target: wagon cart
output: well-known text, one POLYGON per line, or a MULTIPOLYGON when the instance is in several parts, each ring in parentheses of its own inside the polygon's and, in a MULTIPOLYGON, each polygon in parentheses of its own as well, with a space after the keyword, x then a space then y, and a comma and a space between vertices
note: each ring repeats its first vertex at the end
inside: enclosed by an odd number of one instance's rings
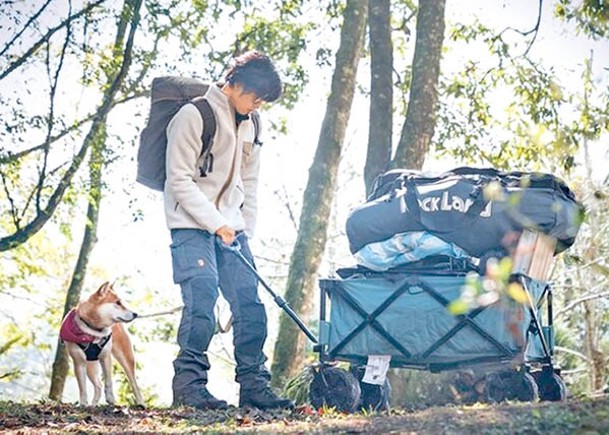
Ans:
POLYGON ((448 310, 449 304, 460 297, 472 268, 453 266, 413 270, 397 270, 381 273, 357 269, 339 271, 340 278, 320 280, 320 323, 319 344, 314 348, 319 354, 320 365, 310 388, 311 400, 314 406, 328 405, 351 411, 364 404, 376 409, 388 407, 389 384, 372 385, 361 382, 361 367, 366 365, 369 354, 390 356, 390 367, 423 370, 438 372, 473 368, 482 369, 485 373, 483 398, 489 401, 516 400, 563 400, 566 396, 566 388, 553 357, 552 287, 550 283, 519 272, 512 273, 509 280, 520 285, 527 297, 527 304, 499 300, 491 305, 477 307, 464 314, 454 315, 448 310), (347 362, 360 371, 336 368, 334 362, 347 362))
MULTIPOLYGON (((554 175, 537 172, 505 172, 492 168, 460 167, 437 175, 405 169, 394 169, 378 176, 366 201, 352 210, 347 218, 346 231, 350 249, 359 264, 355 269, 337 271, 339 277, 320 280, 320 326, 319 343, 315 348, 319 354, 320 366, 310 387, 313 405, 332 405, 347 410, 379 399, 378 407, 386 407, 388 383, 373 386, 363 384, 357 368, 383 366, 438 372, 465 369, 484 373, 483 398, 490 401, 513 400, 562 400, 567 390, 553 359, 552 288, 548 278, 553 257, 573 245, 582 220, 583 208, 567 185, 554 175), (499 298, 494 303, 474 304, 468 312, 455 315, 448 308, 451 303, 460 299, 462 290, 472 280, 485 281, 487 259, 507 257, 514 261, 509 281, 520 286, 526 303, 517 303, 509 298, 499 298), (346 361, 357 370, 342 370, 333 363, 346 361), (351 393, 347 401, 336 393, 351 393)), ((373 379, 367 381, 382 382, 382 376, 373 379)))

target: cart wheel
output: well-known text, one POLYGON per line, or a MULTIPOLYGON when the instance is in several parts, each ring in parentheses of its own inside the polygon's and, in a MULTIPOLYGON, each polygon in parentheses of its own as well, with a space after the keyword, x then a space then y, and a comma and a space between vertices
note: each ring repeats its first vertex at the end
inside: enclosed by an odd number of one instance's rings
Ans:
POLYGON ((351 373, 345 370, 333 367, 320 367, 315 373, 310 386, 310 396, 311 404, 316 408, 320 408, 325 405, 326 406, 335 408, 339 411, 346 412, 354 412, 359 404, 361 393, 359 382, 351 373))
POLYGON ((361 396, 360 405, 362 409, 373 411, 389 411, 390 407, 391 386, 388 379, 386 379, 383 385, 377 385, 360 382, 361 396))
POLYGON ((469 404, 473 404, 481 399, 480 395, 483 394, 483 389, 485 384, 484 379, 474 373, 474 371, 468 370, 464 370, 455 372, 450 382, 450 389, 453 399, 458 403, 469 404))
POLYGON ((539 390, 534 378, 531 374, 527 372, 523 372, 520 377, 516 379, 515 388, 516 398, 521 401, 535 401, 539 400, 540 395, 539 390))
POLYGON ((536 373, 535 379, 539 390, 540 399, 544 401, 562 401, 566 400, 567 394, 567 389, 565 383, 559 375, 549 370, 543 370, 536 373))
POLYGON ((484 395, 487 401, 493 403, 497 403, 506 400, 510 399, 510 383, 506 376, 502 373, 494 373, 487 375, 484 390, 484 395))
POLYGON ((388 411, 390 408, 390 398, 392 389, 388 378, 387 377, 382 385, 370 384, 362 381, 365 373, 365 366, 352 366, 350 368, 351 372, 359 382, 361 393, 360 404, 359 404, 362 409, 372 411, 388 411))
POLYGON ((506 400, 535 401, 539 399, 539 393, 537 385, 533 376, 526 372, 521 372, 507 371, 505 372, 493 373, 487 376, 485 388, 485 396, 488 402, 500 402, 506 400))

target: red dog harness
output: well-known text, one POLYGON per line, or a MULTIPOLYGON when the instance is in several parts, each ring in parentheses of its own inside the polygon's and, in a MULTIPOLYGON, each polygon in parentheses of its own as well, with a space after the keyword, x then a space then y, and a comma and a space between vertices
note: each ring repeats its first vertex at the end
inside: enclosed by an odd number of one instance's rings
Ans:
POLYGON ((99 342, 93 342, 99 338, 86 333, 80 328, 75 320, 76 311, 73 308, 66 316, 63 321, 60 330, 60 339, 65 342, 72 342, 77 344, 85 353, 87 361, 98 361, 100 353, 111 337, 111 333, 101 338, 99 342))

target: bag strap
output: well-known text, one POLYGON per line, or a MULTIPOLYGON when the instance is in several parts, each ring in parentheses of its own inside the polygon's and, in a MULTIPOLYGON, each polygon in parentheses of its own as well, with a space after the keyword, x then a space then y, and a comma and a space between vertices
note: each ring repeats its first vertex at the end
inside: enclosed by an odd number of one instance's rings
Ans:
POLYGON ((252 122, 254 126, 255 134, 254 141, 254 145, 258 145, 261 146, 264 144, 259 140, 260 124, 260 116, 258 112, 254 111, 250 114, 252 122))
MULTIPOLYGON (((202 134, 202 146, 201 155, 203 158, 203 163, 200 168, 200 176, 206 177, 208 172, 213 171, 213 156, 211 153, 214 138, 217 126, 216 119, 212 108, 208 101, 203 96, 194 98, 191 102, 199 111, 203 120, 204 130, 202 134)), ((258 112, 255 111, 251 113, 251 117, 255 131, 254 144, 262 146, 262 142, 259 140, 260 122, 260 117, 258 112)))
POLYGON ((203 164, 200 168, 200 174, 202 177, 206 177, 208 172, 213 171, 213 155, 211 155, 211 149, 213 145, 213 140, 216 130, 216 119, 212 109, 208 101, 203 97, 197 97, 191 101, 199 111, 203 120, 204 130, 202 134, 202 146, 201 155, 203 158, 203 164))
POLYGON ((505 172, 492 168, 458 167, 449 172, 457 175, 485 177, 490 178, 499 182, 504 186, 518 186, 536 188, 545 188, 562 192, 568 199, 575 200, 575 195, 563 180, 551 174, 536 172, 525 172, 519 171, 505 172), (526 184, 521 181, 525 178, 529 178, 526 184))

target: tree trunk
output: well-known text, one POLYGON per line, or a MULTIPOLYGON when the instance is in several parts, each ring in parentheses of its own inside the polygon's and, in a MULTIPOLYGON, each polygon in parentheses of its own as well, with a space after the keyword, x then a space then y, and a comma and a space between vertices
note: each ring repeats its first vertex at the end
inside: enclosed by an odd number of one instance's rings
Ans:
MULTIPOLYGON (((104 138, 98 142, 102 146, 93 145, 90 167, 90 195, 83 241, 80 248, 79 255, 67 294, 64 306, 64 317, 79 301, 90 255, 97 239, 97 232, 99 213, 99 208, 101 201, 101 166, 104 138)), ((69 367, 69 358, 62 341, 58 340, 54 363, 52 367, 51 384, 49 396, 52 400, 61 400, 69 367)))
POLYGON ((397 168, 422 169, 425 157, 429 149, 435 126, 435 111, 438 98, 438 92, 437 88, 440 69, 441 51, 443 42, 445 23, 444 19, 445 9, 445 0, 428 0, 419 2, 419 10, 417 16, 416 39, 412 73, 412 80, 406 118, 396 152, 392 162, 392 167, 397 168))
MULTIPOLYGON (((597 300, 588 299, 583 302, 584 314, 585 346, 589 367, 588 373, 589 377, 589 392, 595 395, 603 392, 605 385, 605 356, 599 342, 603 334, 602 309, 597 300)), ((598 263, 598 259, 603 257, 603 229, 600 223, 606 211, 600 202, 596 201, 589 205, 586 213, 590 229, 591 238, 585 244, 583 259, 593 265, 598 263)), ((592 87, 591 66, 593 61, 590 56, 583 82, 584 90, 584 98, 581 119, 591 117, 591 110, 589 98, 589 92, 592 87)), ((593 167, 590 151, 589 136, 584 135, 582 142, 583 147, 585 168, 588 175, 585 180, 586 191, 595 191, 595 185, 590 176, 593 167)), ((602 288, 602 280, 606 279, 594 267, 589 271, 595 271, 592 275, 585 273, 580 274, 580 280, 584 288, 602 288)))
MULTIPOLYGON (((102 196, 102 174, 106 164, 104 155, 106 150, 106 125, 107 115, 131 65, 134 36, 139 23, 142 0, 131 1, 126 0, 117 29, 117 38, 115 46, 115 50, 122 59, 122 64, 114 76, 109 77, 109 82, 99 111, 85 140, 91 143, 91 157, 89 163, 89 177, 90 181, 87 217, 83 239, 71 283, 66 296, 63 317, 79 300, 90 254, 96 241, 99 212, 102 196), (124 36, 130 24, 130 32, 125 46, 123 49, 124 36)), ((53 400, 61 400, 69 367, 68 356, 62 343, 59 339, 52 369, 49 397, 53 400)))
POLYGON ((596 306, 596 301, 586 301, 583 303, 584 309, 584 317, 585 333, 586 351, 589 363, 589 372, 590 393, 595 394, 601 393, 604 387, 604 375, 605 365, 603 352, 599 348, 597 335, 598 329, 598 314, 596 306))
POLYGON ((370 194, 376 177, 387 170, 391 160, 392 142, 393 92, 393 49, 391 37, 391 0, 376 0, 369 3, 369 15, 368 19, 371 62, 371 87, 369 125, 369 131, 366 161, 364 171, 364 178, 366 190, 366 196, 370 194))
MULTIPOLYGON (((307 186, 304 194, 298 234, 291 260, 285 298, 290 305, 305 321, 311 316, 318 269, 326 245, 328 223, 341 153, 352 104, 356 82, 356 74, 363 42, 367 15, 367 0, 348 0, 345 11, 339 48, 336 57, 336 65, 332 80, 331 90, 314 160, 310 168, 307 186)), ((288 316, 281 315, 279 333, 275 349, 272 368, 274 385, 281 385, 289 378, 295 375, 302 366, 304 359, 306 338, 288 316)))

